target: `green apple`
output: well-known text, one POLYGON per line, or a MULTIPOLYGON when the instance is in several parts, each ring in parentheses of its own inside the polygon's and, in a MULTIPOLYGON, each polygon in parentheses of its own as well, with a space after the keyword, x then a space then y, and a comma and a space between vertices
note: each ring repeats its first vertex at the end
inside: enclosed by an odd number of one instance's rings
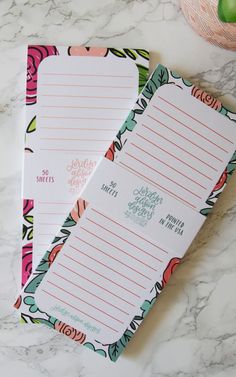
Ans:
POLYGON ((219 0, 218 5, 218 11, 219 19, 224 22, 236 22, 236 0, 219 0))

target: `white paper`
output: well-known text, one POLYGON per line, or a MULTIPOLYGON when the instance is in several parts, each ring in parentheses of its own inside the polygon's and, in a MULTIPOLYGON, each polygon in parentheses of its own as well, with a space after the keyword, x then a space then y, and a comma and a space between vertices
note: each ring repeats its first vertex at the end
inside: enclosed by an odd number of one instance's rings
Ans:
POLYGON ((236 139, 235 126, 228 120, 190 96, 186 95, 173 85, 166 85, 157 90, 143 116, 140 117, 121 152, 114 161, 102 160, 82 193, 82 198, 90 204, 76 226, 72 228, 71 233, 36 292, 35 299, 39 308, 74 327, 89 333, 94 332, 94 338, 104 344, 112 343, 120 338, 150 290, 161 277, 169 261, 174 257, 182 257, 206 218, 199 213, 235 149, 236 139))
POLYGON ((112 140, 134 104, 138 90, 138 70, 135 64, 125 59, 117 61, 113 59, 90 57, 58 56, 51 56, 41 62, 38 72, 37 112, 36 116, 37 140, 33 154, 25 155, 24 198, 34 198, 34 231, 33 254, 33 266, 37 265, 38 261, 52 241, 55 234, 95 166, 100 156, 104 155, 112 140))

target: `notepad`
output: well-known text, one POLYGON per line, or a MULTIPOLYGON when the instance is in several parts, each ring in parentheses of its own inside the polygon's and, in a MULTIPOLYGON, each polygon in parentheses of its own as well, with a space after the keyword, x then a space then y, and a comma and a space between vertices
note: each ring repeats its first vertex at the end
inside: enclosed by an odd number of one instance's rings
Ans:
POLYGON ((27 119, 25 155, 24 166, 24 195, 23 227, 22 272, 22 284, 25 284, 31 272, 32 262, 35 267, 57 231, 89 176, 95 167, 99 157, 103 155, 135 102, 138 92, 146 82, 148 73, 148 52, 144 50, 75 47, 35 46, 28 46, 28 56, 26 114, 27 119))
POLYGON ((228 116, 225 117, 196 98, 196 88, 159 64, 145 87, 116 138, 90 178, 82 193, 44 257, 39 264, 33 276, 27 284, 16 304, 23 311, 23 318, 33 318, 67 335, 87 347, 115 361, 129 341, 151 308, 205 220, 207 214, 227 183, 235 167, 236 131, 234 122, 230 121, 230 113, 221 104, 217 103, 217 110, 228 116))

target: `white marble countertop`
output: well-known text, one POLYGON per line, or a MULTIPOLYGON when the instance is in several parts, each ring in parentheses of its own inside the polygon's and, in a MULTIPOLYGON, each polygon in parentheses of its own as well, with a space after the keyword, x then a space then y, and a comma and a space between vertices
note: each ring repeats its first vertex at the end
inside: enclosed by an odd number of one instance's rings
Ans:
POLYGON ((22 167, 23 135, 22 112, 24 105, 25 63, 26 44, 41 44, 76 45, 81 44, 118 47, 150 48, 151 52, 151 68, 159 61, 189 78, 218 97, 236 112, 236 54, 210 45, 193 32, 182 16, 177 0, 0 0, 0 149, 1 164, 0 177, 0 267, 0 375, 10 377, 50 377, 54 376, 83 377, 122 377, 235 377, 236 369, 236 296, 234 291, 236 282, 236 198, 235 194, 236 176, 234 176, 196 240, 146 320, 116 364, 112 363, 80 346, 63 336, 45 327, 37 326, 19 325, 18 315, 12 307, 20 283, 20 238, 21 234, 20 213, 20 194, 22 167))

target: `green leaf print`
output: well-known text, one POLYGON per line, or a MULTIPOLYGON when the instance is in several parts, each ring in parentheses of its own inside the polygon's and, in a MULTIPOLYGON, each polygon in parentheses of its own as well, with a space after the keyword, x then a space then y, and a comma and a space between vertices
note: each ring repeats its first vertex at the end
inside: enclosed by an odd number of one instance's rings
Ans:
POLYGON ((34 116, 34 117, 30 122, 27 127, 26 132, 27 133, 31 133, 35 131, 36 129, 36 116, 34 116))
POLYGON ((88 348, 101 355, 102 356, 107 357, 107 355, 105 351, 106 350, 100 349, 96 349, 94 345, 92 343, 88 342, 86 343, 83 344, 83 345, 88 348))
MULTIPOLYGON (((56 237, 53 239, 52 244, 53 244, 59 241, 59 240, 61 240, 61 238, 63 238, 63 237, 58 237, 57 235, 56 237)), ((65 237, 65 236, 64 237, 65 237)))
POLYGON ((135 109, 133 110, 135 114, 142 114, 144 110, 142 109, 135 109))
POLYGON ((33 224, 33 216, 24 216, 24 218, 28 223, 33 224))
POLYGON ((132 131, 136 124, 136 121, 134 120, 135 114, 133 110, 132 110, 126 120, 123 124, 119 132, 121 133, 119 134, 123 134, 126 130, 131 131, 132 131))
POLYGON ((148 68, 142 65, 138 64, 137 63, 137 67, 139 72, 139 94, 142 91, 146 83, 148 78, 149 72, 148 68))
POLYGON ((147 102, 142 98, 141 99, 141 103, 143 107, 144 110, 147 106, 147 102))
POLYGON ((41 282, 45 274, 46 273, 41 273, 43 274, 39 274, 34 277, 36 278, 34 278, 28 283, 24 289, 24 292, 27 293, 33 294, 34 293, 41 282))
POLYGON ((22 239, 24 240, 26 236, 28 228, 27 227, 24 223, 23 225, 22 234, 22 239))
POLYGON ((200 213, 205 216, 208 216, 209 214, 210 212, 211 214, 212 208, 203 208, 205 209, 201 209, 200 213))
POLYGON ((110 48, 109 51, 114 55, 118 57, 125 58, 126 58, 126 54, 122 51, 114 48, 110 48))
POLYGON ((158 66, 154 72, 150 79, 147 83, 143 91, 143 96, 150 100, 157 89, 161 86, 168 83, 169 77, 168 70, 164 67, 162 65, 158 65, 158 66))
POLYGON ((180 75, 173 71, 170 71, 172 77, 176 79, 181 79, 181 80, 184 84, 186 86, 191 87, 193 84, 189 81, 185 79, 183 79, 180 75))
POLYGON ((229 163, 227 166, 227 174, 232 174, 236 168, 236 163, 235 162, 233 163, 229 163))
POLYGON ((40 320, 39 319, 31 318, 31 322, 34 324, 40 324, 40 320))
POLYGON ((137 56, 134 52, 133 50, 124 48, 124 51, 128 57, 129 57, 133 60, 136 60, 137 56))
POLYGON ((28 315, 22 313, 21 316, 21 323, 34 323, 34 321, 35 319, 28 315))
POLYGON ((35 319, 39 322, 38 323, 46 325, 49 327, 54 329, 54 324, 49 320, 41 318, 37 318, 39 319, 35 319))
POLYGON ((136 330, 139 326, 143 319, 143 317, 138 315, 136 315, 133 319, 130 324, 130 327, 134 330, 136 330))
POLYGON ((70 227, 76 225, 76 222, 72 217, 70 213, 69 215, 65 221, 63 225, 63 227, 70 227))
POLYGON ((47 271, 49 267, 49 263, 48 260, 42 259, 37 267, 37 271, 41 272, 45 272, 47 271))
POLYGON ((27 236, 27 240, 29 240, 33 239, 33 228, 31 227, 28 228, 29 231, 27 236))
POLYGON ((114 142, 115 150, 121 151, 120 150, 122 149, 122 145, 118 142, 116 141, 114 142))
POLYGON ((147 300, 144 301, 141 307, 142 312, 143 310, 142 316, 143 314, 143 318, 145 318, 145 317, 153 306, 156 300, 156 297, 154 297, 151 301, 147 300))
POLYGON ((135 49, 135 50, 138 54, 139 55, 143 58, 147 60, 149 60, 149 52, 143 49, 135 49))
POLYGON ((230 160, 230 163, 236 163, 236 151, 235 151, 232 156, 230 160))
POLYGON ((154 72, 151 79, 156 83, 156 89, 165 84, 168 83, 169 79, 169 74, 167 68, 161 65, 158 65, 157 69, 154 72))
MULTIPOLYGON (((54 317, 49 317, 49 320, 41 318, 37 318, 29 317, 31 323, 32 322, 34 324, 43 324, 48 326, 52 328, 54 328, 54 323, 52 323, 50 319, 54 317)), ((40 310, 37 311, 41 312, 40 310)), ((25 323, 25 318, 24 321, 25 323)))
POLYGON ((108 353, 110 358, 112 361, 116 361, 117 358, 130 340, 132 338, 133 334, 130 330, 126 330, 122 337, 116 342, 113 343, 109 345, 108 349, 108 353))
POLYGON ((33 297, 31 296, 26 296, 23 301, 24 301, 25 304, 29 306, 29 312, 32 313, 37 313, 35 312, 40 311, 35 303, 35 301, 33 297))
POLYGON ((62 233, 69 236, 71 232, 69 230, 65 229, 61 229, 61 233, 62 233))
POLYGON ((222 106, 219 112, 220 113, 223 115, 227 116, 228 111, 227 110, 226 108, 222 106))

